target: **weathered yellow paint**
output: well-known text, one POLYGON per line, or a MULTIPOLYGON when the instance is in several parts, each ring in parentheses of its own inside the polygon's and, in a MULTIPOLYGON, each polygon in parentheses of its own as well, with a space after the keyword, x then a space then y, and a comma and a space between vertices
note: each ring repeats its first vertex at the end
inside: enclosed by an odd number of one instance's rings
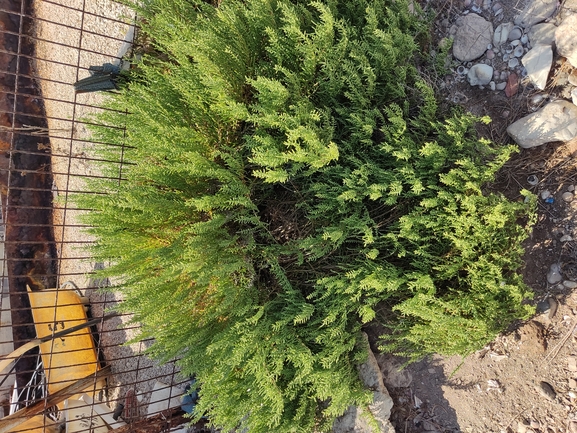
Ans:
POLYGON ((9 433, 14 433, 18 432, 27 433, 57 433, 58 430, 54 422, 47 418, 42 415, 38 415, 9 430, 9 433))
MULTIPOLYGON (((47 378, 48 392, 52 394, 60 390, 76 381, 96 372, 99 368, 94 341, 89 329, 85 328, 59 338, 53 339, 39 345, 45 374, 47 378)), ((64 289, 49 289, 38 291, 32 291, 28 287, 28 291, 37 337, 42 338, 63 330, 87 322, 87 316, 79 295, 73 291, 64 289)))

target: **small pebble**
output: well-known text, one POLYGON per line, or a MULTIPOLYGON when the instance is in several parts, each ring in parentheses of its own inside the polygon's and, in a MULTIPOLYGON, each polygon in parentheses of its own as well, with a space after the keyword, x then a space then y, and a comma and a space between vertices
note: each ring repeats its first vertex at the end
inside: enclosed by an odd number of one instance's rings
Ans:
POLYGON ((564 235, 560 238, 560 242, 568 242, 573 240, 573 238, 569 235, 564 235))
POLYGON ((501 91, 504 90, 507 84, 506 82, 501 82, 497 84, 496 85, 496 89, 501 91))
POLYGON ((469 7, 471 5, 472 1, 473 0, 464 0, 464 2, 463 3, 465 7, 469 7))
POLYGON ((512 69, 513 68, 517 67, 519 65, 519 61, 517 57, 513 57, 515 58, 511 58, 508 62, 508 67, 512 69))
POLYGON ((568 384, 571 389, 576 389, 577 387, 577 380, 576 380, 573 378, 572 378, 568 380, 568 384))
POLYGON ((549 297, 548 299, 548 303, 550 307, 550 309, 548 317, 551 319, 555 316, 556 313, 558 308, 558 304, 555 298, 553 297, 549 297))
POLYGON ((521 35, 522 37, 522 32, 521 28, 517 27, 514 27, 510 32, 508 36, 508 40, 511 40, 509 41, 520 39, 521 35))
POLYGON ((504 118, 508 118, 510 114, 510 111, 508 110, 503 110, 502 115, 504 118))
POLYGON ((549 301, 545 300, 537 303, 536 308, 536 312, 539 314, 544 314, 549 313, 550 309, 549 301))
POLYGON ((551 194, 549 190, 543 190, 540 194, 541 198, 544 200, 551 196, 551 194))
POLYGON ((556 393, 553 387, 548 383, 544 381, 539 382, 539 391, 541 395, 550 400, 555 400, 556 398, 556 393))
POLYGON ((566 281, 563 281, 563 285, 565 288, 572 289, 577 288, 577 282, 572 281, 568 280, 564 280, 566 281))
POLYGON ((515 49, 513 53, 513 54, 515 57, 519 57, 523 56, 524 52, 524 49, 522 45, 518 45, 515 49))
POLYGON ((567 187, 567 191, 571 192, 575 190, 575 185, 570 185, 567 187))
POLYGON ((537 176, 535 175, 529 175, 527 178, 527 183, 528 181, 529 185, 534 186, 538 184, 539 180, 537 176))
POLYGON ((540 428, 540 423, 538 421, 532 420, 530 423, 531 428, 540 428))
POLYGON ((503 55, 503 61, 508 61, 510 56, 507 52, 506 54, 503 55))
POLYGON ((494 81, 491 81, 489 84, 491 90, 494 91, 496 90, 496 85, 494 81))
POLYGON ((486 54, 487 58, 487 59, 491 60, 494 59, 495 55, 495 53, 491 50, 487 50, 486 54))
POLYGON ((521 44, 520 40, 518 39, 511 41, 510 44, 512 47, 516 47, 521 44))
POLYGON ((521 43, 525 45, 526 43, 527 45, 528 40, 528 36, 529 35, 525 34, 520 38, 521 43))
POLYGON ((557 263, 555 263, 550 266, 550 269, 547 274, 547 280, 549 284, 556 284, 563 280, 561 273, 560 265, 557 263))
POLYGON ((502 71, 500 74, 500 79, 503 80, 507 80, 508 76, 508 75, 507 71, 502 71))
POLYGON ((494 3, 492 7, 493 12, 496 14, 498 13, 498 11, 502 10, 502 5, 499 3, 494 3))
POLYGON ((571 202, 573 200, 574 196, 571 192, 566 192, 562 194, 562 199, 566 202, 571 202))
POLYGON ((573 399, 577 398, 577 394, 573 391, 569 391, 568 394, 568 396, 572 399, 573 399))

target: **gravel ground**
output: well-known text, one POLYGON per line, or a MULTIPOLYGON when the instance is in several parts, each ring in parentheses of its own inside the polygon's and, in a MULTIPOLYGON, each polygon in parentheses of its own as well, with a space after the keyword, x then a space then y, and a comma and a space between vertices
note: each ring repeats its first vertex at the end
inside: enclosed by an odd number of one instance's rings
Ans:
MULTIPOLYGON (((36 73, 39 78, 45 105, 51 139, 52 165, 54 176, 54 222, 59 261, 59 284, 71 280, 89 296, 92 306, 92 314, 97 317, 119 300, 112 294, 105 294, 90 289, 102 284, 91 280, 90 275, 97 265, 82 247, 90 239, 82 230, 78 218, 80 214, 69 202, 70 195, 84 187, 83 178, 99 174, 87 156, 91 153, 90 136, 85 124, 81 120, 95 111, 107 94, 95 93, 75 94, 72 84, 88 75, 88 67, 118 60, 117 56, 130 27, 129 23, 135 14, 127 8, 109 0, 59 0, 50 3, 40 0, 35 1, 37 49, 36 73)), ((138 356, 145 347, 145 343, 124 344, 135 335, 137 328, 133 326, 122 328, 130 318, 122 317, 106 321, 100 330, 100 345, 105 361, 111 365, 113 374, 109 382, 109 404, 113 407, 116 399, 122 399, 128 389, 134 388, 140 401, 140 413, 144 416, 151 391, 157 381, 175 384, 182 382, 173 364, 158 366, 143 356, 138 356)))

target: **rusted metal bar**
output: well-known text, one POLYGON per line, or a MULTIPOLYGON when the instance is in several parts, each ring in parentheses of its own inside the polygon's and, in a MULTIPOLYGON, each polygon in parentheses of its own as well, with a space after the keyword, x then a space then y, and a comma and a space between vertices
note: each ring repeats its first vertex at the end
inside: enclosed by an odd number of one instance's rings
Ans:
POLYGON ((157 415, 136 421, 116 429, 108 431, 110 433, 160 433, 189 422, 189 420, 186 416, 186 412, 183 411, 178 407, 163 412, 157 415))

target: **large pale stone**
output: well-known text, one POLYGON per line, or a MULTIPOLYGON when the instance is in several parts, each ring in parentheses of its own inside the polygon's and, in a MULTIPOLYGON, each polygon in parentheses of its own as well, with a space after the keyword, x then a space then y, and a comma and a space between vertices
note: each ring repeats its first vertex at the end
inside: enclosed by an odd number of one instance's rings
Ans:
POLYGON ((577 137, 577 106, 565 100, 559 100, 550 103, 538 111, 516 121, 507 128, 507 132, 515 141, 520 146, 524 148, 532 148, 546 143, 558 141, 565 142, 577 137))
POLYGON ((577 67, 577 14, 571 14, 562 21, 555 32, 555 41, 558 54, 564 57, 566 57, 573 67, 577 67))
POLYGON ((553 15, 557 8, 557 0, 530 0, 530 1, 521 13, 515 20, 515 24, 520 25, 525 28, 528 28, 547 19, 553 15))
POLYGON ((514 27, 514 25, 512 22, 502 23, 496 27, 493 37, 493 46, 498 47, 504 43, 507 42, 509 34, 514 27))
POLYGON ((471 86, 480 85, 485 85, 489 84, 493 77, 493 67, 489 65, 484 64, 476 64, 471 67, 467 74, 467 80, 471 86))
POLYGON ((471 13, 461 18, 457 22, 457 29, 453 43, 453 54, 455 58, 461 61, 470 61, 481 57, 487 49, 487 46, 492 43, 493 35, 493 25, 477 14, 471 13))
POLYGON ((557 28, 557 26, 551 23, 542 23, 534 25, 529 31, 528 36, 532 46, 541 45, 554 45, 555 41, 555 31, 557 28))
POLYGON ((388 392, 384 384, 382 374, 376 359, 372 351, 368 348, 368 357, 366 362, 359 367, 359 375, 364 385, 373 391, 373 401, 368 408, 368 413, 366 409, 352 406, 348 408, 344 415, 338 418, 333 425, 332 433, 395 433, 394 428, 389 420, 393 405, 393 401, 388 392), (377 431, 371 428, 371 419, 375 420, 378 427, 377 431))
POLYGON ((553 51, 550 45, 537 45, 528 51, 522 59, 522 62, 526 69, 528 75, 537 88, 544 90, 546 86, 553 59, 553 51))

